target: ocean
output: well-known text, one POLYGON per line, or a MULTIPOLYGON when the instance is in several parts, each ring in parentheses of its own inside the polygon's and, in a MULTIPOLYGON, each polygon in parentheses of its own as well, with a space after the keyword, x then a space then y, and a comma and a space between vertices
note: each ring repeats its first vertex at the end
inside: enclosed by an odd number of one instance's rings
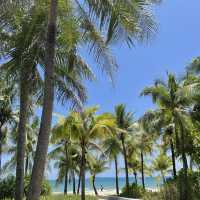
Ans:
MULTIPOLYGON (((97 189, 100 189, 101 184, 105 190, 111 190, 115 189, 115 178, 113 177, 97 177, 96 180, 96 185, 97 189)), ((152 188, 152 189, 157 187, 159 185, 163 183, 156 178, 154 177, 146 177, 145 180, 145 184, 147 188, 152 188)), ((64 188, 64 183, 58 184, 57 185, 55 180, 49 180, 51 187, 53 192, 63 192, 64 188)), ((92 185, 91 183, 91 179, 86 179, 86 191, 93 191, 92 185)), ((119 188, 121 189, 125 184, 125 178, 121 177, 119 179, 119 188)), ((69 183, 68 186, 68 190, 69 192, 72 191, 72 183, 69 183)), ((142 178, 138 178, 138 184, 142 185, 141 179, 142 178)), ((134 180, 131 176, 129 179, 131 184, 132 182, 133 184, 134 180)), ((78 181, 76 179, 76 187, 78 181)))

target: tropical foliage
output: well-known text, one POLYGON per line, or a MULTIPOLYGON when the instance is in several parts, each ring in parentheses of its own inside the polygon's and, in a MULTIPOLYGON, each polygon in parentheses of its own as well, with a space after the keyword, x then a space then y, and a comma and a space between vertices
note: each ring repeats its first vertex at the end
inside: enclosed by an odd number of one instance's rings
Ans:
POLYGON ((66 196, 59 196, 55 198, 79 199, 79 195, 67 197, 69 181, 73 186, 73 194, 81 194, 81 200, 97 198, 85 196, 85 181, 87 172, 90 176, 95 195, 99 195, 96 185, 96 177, 107 169, 114 161, 114 171, 116 190, 116 195, 120 195, 119 180, 119 158, 123 158, 123 171, 125 178, 125 185, 121 192, 121 196, 140 198, 145 194, 144 198, 151 198, 188 200, 193 199, 199 199, 200 133, 200 57, 195 58, 190 65, 186 67, 186 73, 180 78, 168 72, 166 80, 156 80, 152 86, 148 86, 141 91, 141 96, 150 96, 156 109, 147 111, 137 119, 124 103, 116 105, 112 112, 99 113, 99 106, 85 107, 87 96, 85 82, 94 80, 93 66, 89 65, 82 52, 94 58, 94 64, 98 67, 113 81, 113 76, 118 66, 111 50, 115 44, 124 43, 131 47, 138 42, 143 42, 149 39, 156 31, 156 25, 151 10, 154 4, 160 2, 151 0, 127 0, 121 1, 103 0, 79 0, 68 1, 58 0, 2 0, 0 10, 0 145, 0 198, 14 198, 18 200, 22 200, 25 192, 27 200, 38 200, 41 195, 48 195, 50 191, 49 183, 44 181, 44 174, 53 167, 58 170, 57 183, 64 183, 63 191, 66 196), (146 191, 145 176, 155 175, 155 170, 157 175, 162 177, 163 183, 160 187, 160 192, 151 194, 146 191), (53 104, 61 103, 69 111, 64 117, 56 113, 57 118, 52 126, 53 104), (2 157, 5 153, 9 158, 2 164, 2 157), (130 176, 134 176, 134 183, 130 183, 130 176), (181 169, 177 166, 181 162, 181 169), (42 108, 42 114, 38 108, 42 108))

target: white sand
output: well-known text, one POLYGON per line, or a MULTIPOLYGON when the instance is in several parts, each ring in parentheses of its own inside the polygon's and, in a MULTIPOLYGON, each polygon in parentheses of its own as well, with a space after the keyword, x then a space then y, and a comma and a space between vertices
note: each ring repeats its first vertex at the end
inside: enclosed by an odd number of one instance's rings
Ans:
MULTIPOLYGON (((99 200, 105 200, 106 198, 106 197, 110 196, 114 196, 116 195, 116 191, 115 189, 105 190, 105 189, 102 191, 98 190, 98 194, 99 200)), ((154 192, 158 192, 159 190, 159 188, 145 188, 149 191, 154 192)), ((87 191, 86 189, 86 195, 93 195, 91 196, 95 195, 94 191, 87 191)), ((53 192, 53 194, 63 194, 63 192, 53 192)), ((68 192, 68 194, 73 194, 72 192, 68 192)), ((119 192, 121 192, 120 190, 119 192)))

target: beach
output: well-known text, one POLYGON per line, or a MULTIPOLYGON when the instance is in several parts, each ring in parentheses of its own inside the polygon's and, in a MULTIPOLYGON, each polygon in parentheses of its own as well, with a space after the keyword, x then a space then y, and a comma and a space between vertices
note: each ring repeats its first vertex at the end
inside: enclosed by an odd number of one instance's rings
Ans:
MULTIPOLYGON (((97 189, 99 194, 106 195, 111 195, 116 194, 115 181, 115 177, 97 177, 95 183, 95 185, 97 189), (100 187, 101 189, 101 184, 103 187, 103 192, 101 192, 100 187)), ((154 177, 145 177, 145 182, 146 188, 153 191, 154 190, 160 185, 163 183, 156 178, 154 177)), ((64 183, 61 183, 57 184, 55 180, 49 180, 49 182, 51 186, 52 192, 63 193, 64 187, 64 183)), ((91 183, 91 179, 90 178, 86 178, 86 190, 87 194, 94 194, 94 191, 91 183)), ((125 185, 125 178, 123 177, 119 177, 119 189, 121 190, 125 185)), ((68 193, 72 193, 72 182, 68 183, 68 193)), ((131 185, 134 181, 134 178, 132 177, 129 178, 131 185)), ((138 178, 138 184, 140 185, 142 184, 141 179, 142 178, 138 178)), ((76 187, 77 189, 77 184, 78 182, 76 179, 76 187)))

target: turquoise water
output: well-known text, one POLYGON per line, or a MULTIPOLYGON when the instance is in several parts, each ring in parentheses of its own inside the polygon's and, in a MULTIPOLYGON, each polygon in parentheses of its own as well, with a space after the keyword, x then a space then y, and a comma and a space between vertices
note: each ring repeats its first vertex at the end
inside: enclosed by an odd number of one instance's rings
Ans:
MULTIPOLYGON (((111 177, 97 177, 96 180, 96 186, 98 190, 100 187, 101 184, 105 190, 110 190, 115 189, 115 178, 111 177)), ((151 188, 156 188, 158 184, 159 185, 162 183, 155 178, 153 177, 146 177, 145 179, 145 183, 146 187, 151 188)), ((63 192, 64 188, 64 183, 58 184, 56 184, 56 181, 52 180, 48 182, 50 182, 51 186, 53 192, 63 192)), ((92 184, 91 186, 91 181, 90 179, 86 179, 86 191, 93 191, 92 184)), ((119 180, 119 184, 120 190, 125 184, 125 178, 121 178, 120 176, 119 180)), ((72 183, 69 183, 68 186, 68 191, 72 191, 72 183)), ((129 179, 131 184, 134 180, 132 177, 129 179)), ((141 184, 141 180, 142 179, 138 178, 138 183, 141 184)), ((78 181, 76 179, 76 186, 78 181)))

